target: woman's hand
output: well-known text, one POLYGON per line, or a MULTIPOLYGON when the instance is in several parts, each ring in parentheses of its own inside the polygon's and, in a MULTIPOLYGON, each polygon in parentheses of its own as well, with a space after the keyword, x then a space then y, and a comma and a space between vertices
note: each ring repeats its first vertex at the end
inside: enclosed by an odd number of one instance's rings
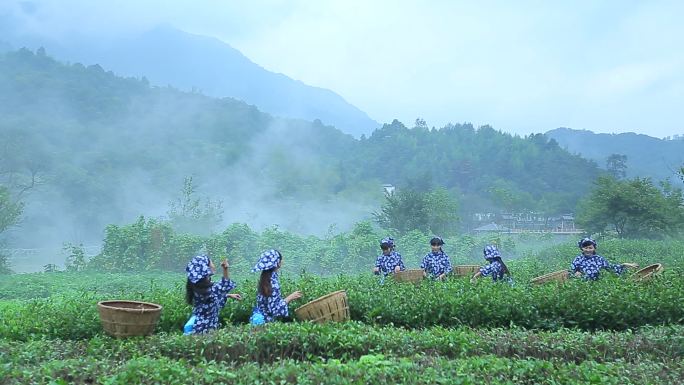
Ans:
POLYGON ((223 270, 223 277, 227 279, 228 279, 229 275, 228 273, 229 265, 227 259, 223 259, 222 263, 221 261, 221 266, 223 270))
POLYGON ((373 273, 375 274, 379 274, 379 269, 378 267, 374 267, 373 269, 373 273))
POLYGON ((400 266, 396 266, 394 269, 394 272, 397 273, 401 271, 401 267, 400 266))
POLYGON ((292 293, 285 298, 285 302, 288 303, 294 300, 296 300, 302 297, 302 293, 300 291, 296 291, 292 293))
POLYGON ((242 299, 241 295, 236 293, 237 294, 228 294, 227 297, 228 297, 235 300, 239 301, 243 300, 242 299))
POLYGON ((574 273, 574 276, 579 278, 580 276, 581 278, 582 274, 580 271, 578 271, 574 273))

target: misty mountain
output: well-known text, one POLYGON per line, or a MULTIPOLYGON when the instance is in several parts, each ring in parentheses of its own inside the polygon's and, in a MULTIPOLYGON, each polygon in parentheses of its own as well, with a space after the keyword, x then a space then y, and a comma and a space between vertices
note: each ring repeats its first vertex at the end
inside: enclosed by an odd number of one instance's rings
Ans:
POLYGON ((571 152, 593 160, 602 168, 606 168, 606 159, 613 154, 627 155, 627 168, 626 172, 628 177, 650 177, 655 181, 669 179, 677 184, 679 180, 674 173, 684 164, 684 138, 669 140, 660 139, 641 134, 631 133, 612 134, 596 133, 586 130, 575 130, 568 128, 559 128, 547 132, 545 135, 557 141, 560 146, 571 152))
POLYGON ((52 55, 61 60, 89 64, 97 64, 124 76, 145 77, 154 85, 164 86, 168 85, 188 91, 196 91, 213 97, 231 97, 256 106, 262 111, 282 117, 303 119, 311 121, 318 119, 356 137, 369 133, 380 125, 359 109, 346 101, 339 95, 327 89, 310 86, 279 73, 273 73, 252 62, 236 49, 218 39, 192 34, 164 25, 134 36, 100 39, 91 38, 87 36, 74 36, 58 41, 30 35, 12 36, 6 30, 5 39, 12 39, 11 44, 17 48, 24 46, 35 50, 42 46, 52 55))
MULTIPOLYGON (((0 163, 0 169, 24 177, 36 171, 42 183, 31 191, 24 226, 40 223, 45 231, 61 232, 64 228, 79 229, 73 234, 59 234, 65 238, 99 235, 107 223, 128 223, 139 215, 164 216, 170 202, 180 191, 184 177, 193 176, 202 194, 224 200, 225 220, 263 226, 276 223, 305 232, 315 232, 320 225, 325 230, 330 223, 358 220, 361 212, 367 212, 362 193, 356 194, 352 183, 347 192, 358 197, 353 206, 335 201, 329 186, 334 183, 339 159, 349 152, 355 139, 330 126, 298 120, 274 118, 241 101, 228 98, 218 99, 165 87, 152 87, 145 79, 121 78, 97 65, 64 65, 50 58, 41 49, 35 54, 25 49, 0 56, 0 163), (304 220, 301 215, 307 210, 311 211, 304 220)), ((48 237, 33 230, 34 237, 48 237)))
POLYGON ((439 186, 445 188, 459 200, 463 216, 478 210, 541 210, 548 213, 572 211, 578 200, 591 188, 591 177, 601 174, 596 164, 564 150, 541 134, 521 137, 503 133, 488 126, 476 128, 469 124, 449 125, 440 129, 430 129, 419 123, 410 129, 397 120, 376 130, 370 136, 357 139, 319 121, 312 122, 274 117, 232 97, 219 99, 169 87, 152 86, 146 78, 122 78, 98 65, 64 64, 49 57, 43 49, 35 53, 24 49, 0 54, 0 176, 10 176, 10 183, 23 183, 34 174, 39 182, 27 197, 23 224, 15 233, 41 243, 71 240, 98 239, 107 224, 131 223, 139 216, 164 217, 171 201, 178 196, 185 177, 192 176, 199 194, 223 201, 225 223, 244 222, 257 229, 276 224, 294 232, 324 234, 332 223, 344 229, 357 221, 369 218, 383 201, 382 184, 391 184, 400 189, 427 191, 439 186))

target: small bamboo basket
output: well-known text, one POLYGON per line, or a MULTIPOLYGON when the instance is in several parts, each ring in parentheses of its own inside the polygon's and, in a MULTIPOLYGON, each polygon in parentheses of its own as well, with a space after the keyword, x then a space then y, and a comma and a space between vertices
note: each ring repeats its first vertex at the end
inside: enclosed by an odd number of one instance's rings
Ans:
POLYGON ((452 275, 456 276, 457 277, 467 277, 471 276, 480 270, 480 265, 457 265, 453 267, 452 271, 452 275))
POLYGON ((637 271, 632 275, 632 279, 639 281, 646 281, 652 279, 661 273, 664 269, 661 263, 656 263, 658 264, 653 264, 645 267, 637 271))
POLYGON ((323 323, 329 321, 341 322, 350 320, 350 311, 346 291, 340 290, 328 294, 307 303, 295 309, 295 314, 298 319, 304 321, 312 321, 318 323, 323 323))
POLYGON ((143 336, 152 334, 160 318, 162 306, 157 304, 137 301, 121 300, 99 301, 97 305, 101 323, 105 332, 117 338, 135 336, 143 336))
POLYGON ((420 269, 406 269, 408 270, 401 271, 393 274, 393 277, 396 282, 406 282, 417 283, 421 282, 424 278, 424 270, 420 269))
POLYGON ((554 281, 557 282, 566 282, 569 278, 569 274, 567 270, 562 270, 550 273, 531 279, 530 283, 535 284, 541 284, 554 281))

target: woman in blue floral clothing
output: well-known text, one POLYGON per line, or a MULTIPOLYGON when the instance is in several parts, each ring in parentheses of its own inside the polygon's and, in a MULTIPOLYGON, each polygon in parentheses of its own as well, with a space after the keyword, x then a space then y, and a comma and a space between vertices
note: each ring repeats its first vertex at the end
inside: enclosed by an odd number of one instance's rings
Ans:
POLYGON ((436 236, 431 239, 430 243, 432 251, 425 255, 420 266, 424 271, 424 275, 429 276, 434 279, 443 280, 452 269, 449 257, 442 249, 444 242, 442 238, 436 236))
POLYGON ((229 263, 224 259, 221 263, 223 274, 221 281, 217 283, 212 283, 211 278, 215 271, 215 267, 213 263, 207 255, 194 256, 186 267, 187 278, 186 289, 186 301, 193 306, 192 314, 195 318, 191 334, 203 334, 218 328, 219 324, 218 316, 220 311, 225 305, 229 297, 237 300, 241 300, 241 295, 228 293, 236 287, 236 282, 229 279, 229 263))
POLYGON ((372 272, 375 274, 382 274, 383 276, 405 270, 405 267, 400 254, 394 250, 395 246, 394 239, 390 237, 382 239, 380 243, 382 253, 376 258, 376 262, 372 272))
POLYGON ((252 270, 253 272, 262 271, 258 285, 256 304, 252 318, 257 314, 262 314, 264 322, 270 322, 274 321, 279 317, 287 317, 289 313, 288 304, 292 301, 301 298, 302 294, 300 291, 296 291, 283 299, 281 293, 278 275, 278 271, 282 264, 282 254, 276 250, 273 249, 263 252, 258 262, 252 270))
POLYGON ((484 258, 490 263, 481 267, 478 272, 475 273, 471 279, 471 283, 481 276, 492 276, 493 281, 499 281, 504 279, 504 276, 508 276, 510 282, 510 274, 507 267, 501 258, 501 254, 495 245, 488 245, 483 249, 484 258))
POLYGON ((574 274, 575 277, 580 277, 587 280, 597 280, 600 276, 600 269, 611 271, 618 275, 623 274, 627 267, 638 268, 637 264, 630 263, 616 264, 609 263, 605 258, 596 253, 597 244, 592 238, 583 238, 578 243, 579 247, 583 252, 573 259, 570 269, 570 274, 574 274))

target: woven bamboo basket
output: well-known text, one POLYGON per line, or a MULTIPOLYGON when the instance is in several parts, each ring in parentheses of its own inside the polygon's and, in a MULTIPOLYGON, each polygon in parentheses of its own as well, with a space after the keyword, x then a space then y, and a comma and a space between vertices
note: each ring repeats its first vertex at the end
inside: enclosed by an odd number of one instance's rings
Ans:
POLYGON ((115 337, 143 336, 152 334, 160 318, 162 306, 157 304, 144 302, 124 300, 112 300, 110 301, 102 301, 97 304, 101 322, 105 332, 115 337))
POLYGON ((480 270, 480 265, 457 265, 453 267, 452 271, 452 275, 456 276, 457 277, 467 277, 471 276, 480 270))
POLYGON ((632 278, 638 281, 643 281, 652 279, 663 271, 663 266, 659 263, 653 264, 645 267, 635 272, 632 278))
POLYGON ((340 290, 328 294, 307 303, 295 309, 295 314, 298 319, 304 321, 311 321, 319 323, 323 323, 329 321, 342 322, 350 319, 350 313, 346 291, 340 290))
POLYGON ((569 274, 567 270, 563 270, 550 273, 534 278, 530 282, 533 284, 542 284, 548 282, 554 281, 559 282, 566 282, 569 278, 569 274))
POLYGON ((424 271, 421 269, 406 269, 408 270, 401 271, 393 274, 393 277, 396 282, 405 282, 418 283, 424 279, 424 271))

